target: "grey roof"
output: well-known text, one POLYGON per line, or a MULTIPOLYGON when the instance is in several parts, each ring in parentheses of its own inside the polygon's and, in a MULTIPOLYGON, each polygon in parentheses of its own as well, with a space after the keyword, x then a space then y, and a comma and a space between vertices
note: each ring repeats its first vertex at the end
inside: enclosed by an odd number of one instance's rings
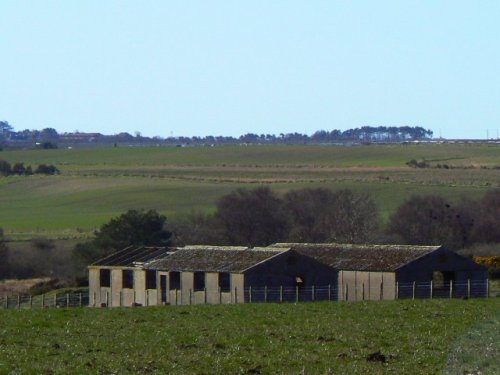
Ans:
POLYGON ((160 247, 131 246, 130 246, 122 250, 112 254, 93 263, 91 266, 105 266, 132 267, 138 264, 141 264, 148 261, 166 256, 175 249, 160 247))
POLYGON ((270 246, 273 247, 287 247, 297 252, 315 259, 338 270, 377 271, 394 271, 411 262, 442 247, 440 246, 423 246, 401 245, 368 245, 346 244, 315 244, 293 243, 278 243, 270 246))
POLYGON ((180 249, 171 255, 167 257, 148 262, 145 268, 172 271, 182 271, 193 272, 197 271, 208 272, 242 272, 254 266, 279 254, 289 249, 273 248, 256 248, 252 249, 244 248, 204 247, 191 247, 180 249))

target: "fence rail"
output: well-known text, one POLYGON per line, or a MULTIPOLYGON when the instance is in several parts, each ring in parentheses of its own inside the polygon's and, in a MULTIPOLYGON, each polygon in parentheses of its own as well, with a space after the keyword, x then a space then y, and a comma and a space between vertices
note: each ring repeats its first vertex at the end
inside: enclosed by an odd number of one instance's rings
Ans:
MULTIPOLYGON (((235 288, 231 293, 235 296, 228 303, 271 303, 329 301, 350 301, 398 299, 469 298, 500 297, 499 283, 492 283, 488 280, 468 280, 463 282, 444 281, 439 283, 427 282, 398 282, 392 285, 377 284, 373 285, 358 284, 353 286, 349 284, 339 287, 334 285, 301 287, 252 287, 246 288, 242 291, 235 288), (490 287, 494 285, 494 290, 490 287)), ((28 295, 0 296, 0 308, 8 309, 65 308, 90 306, 95 298, 91 298, 88 292, 80 293, 55 293, 33 296, 28 295)), ((178 300, 182 300, 182 291, 181 295, 178 300)), ((189 304, 193 303, 190 297, 189 304)), ((205 297, 203 303, 207 303, 205 297)))
POLYGON ((0 297, 0 308, 9 309, 26 309, 63 307, 64 308, 89 306, 89 295, 88 291, 83 293, 54 293, 34 296, 28 295, 4 296, 0 297))

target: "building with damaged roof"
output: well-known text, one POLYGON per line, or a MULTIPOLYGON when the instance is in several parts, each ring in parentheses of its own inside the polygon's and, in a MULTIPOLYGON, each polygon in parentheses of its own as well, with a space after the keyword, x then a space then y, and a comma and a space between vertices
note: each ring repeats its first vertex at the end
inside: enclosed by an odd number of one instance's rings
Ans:
MULTIPOLYGON (((469 280, 486 280, 487 272, 485 268, 441 246, 370 245, 278 243, 267 247, 256 248, 225 246, 189 246, 178 248, 160 248, 130 247, 96 262, 89 267, 89 287, 91 306, 123 306, 140 305, 220 303, 236 303, 265 301, 340 300, 395 299, 421 294, 425 297, 447 292, 454 282, 458 285, 469 280)), ((477 290, 478 295, 485 292, 477 290)))

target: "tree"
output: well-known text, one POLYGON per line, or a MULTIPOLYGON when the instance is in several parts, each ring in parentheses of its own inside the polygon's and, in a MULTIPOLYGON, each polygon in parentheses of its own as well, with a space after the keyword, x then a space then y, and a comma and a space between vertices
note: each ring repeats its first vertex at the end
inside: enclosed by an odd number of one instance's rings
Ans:
POLYGON ((142 210, 130 210, 116 218, 111 219, 108 223, 102 225, 95 238, 95 243, 103 248, 112 249, 113 251, 120 250, 131 245, 158 246, 169 246, 171 233, 165 229, 166 223, 166 217, 153 210, 144 211, 142 210))
POLYGON ((239 189, 221 198, 217 203, 217 209, 215 214, 215 218, 219 224, 224 242, 230 245, 265 246, 286 239, 288 228, 288 222, 284 210, 283 202, 267 187, 259 187, 253 190, 239 189))
POLYGON ((78 244, 75 248, 73 253, 74 259, 78 266, 85 266, 94 261, 105 256, 132 245, 141 246, 168 246, 170 242, 171 233, 166 230, 166 217, 153 210, 130 210, 118 217, 112 219, 107 223, 101 226, 95 235, 94 239, 86 243, 78 244))
POLYGON ((193 212, 183 217, 179 218, 174 222, 172 224, 173 241, 176 246, 184 246, 190 244, 203 244, 220 245, 224 244, 219 224, 213 215, 201 213, 202 212, 193 212))
POLYGON ((474 242, 485 243, 491 243, 493 242, 500 243, 500 188, 486 193, 479 203, 475 208, 476 215, 475 224, 472 235, 474 242))
POLYGON ((12 172, 10 163, 6 162, 8 161, 0 160, 0 175, 7 176, 9 176, 11 173, 12 172))
POLYGON ((389 233, 399 235, 407 244, 428 245, 446 245, 453 248, 461 248, 470 242, 470 236, 474 221, 467 209, 462 205, 452 206, 447 200, 440 196, 432 195, 425 196, 414 196, 402 204, 391 217, 388 227, 389 233))
POLYGON ((6 121, 0 121, 0 140, 2 140, 7 139, 10 134, 13 130, 13 127, 6 121))
POLYGON ((291 221, 290 240, 300 242, 339 242, 356 243, 365 242, 373 236, 378 226, 378 210, 370 196, 366 194, 356 194, 349 190, 332 191, 324 188, 305 189, 288 192, 285 196, 285 206, 291 221))

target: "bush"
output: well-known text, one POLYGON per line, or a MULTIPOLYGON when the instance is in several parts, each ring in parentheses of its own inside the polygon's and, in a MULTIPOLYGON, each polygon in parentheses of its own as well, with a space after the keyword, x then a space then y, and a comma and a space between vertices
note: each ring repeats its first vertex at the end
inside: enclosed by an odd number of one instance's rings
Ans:
POLYGON ((36 169, 34 173, 37 174, 41 174, 52 175, 59 174, 60 172, 54 165, 50 165, 40 164, 36 169))

